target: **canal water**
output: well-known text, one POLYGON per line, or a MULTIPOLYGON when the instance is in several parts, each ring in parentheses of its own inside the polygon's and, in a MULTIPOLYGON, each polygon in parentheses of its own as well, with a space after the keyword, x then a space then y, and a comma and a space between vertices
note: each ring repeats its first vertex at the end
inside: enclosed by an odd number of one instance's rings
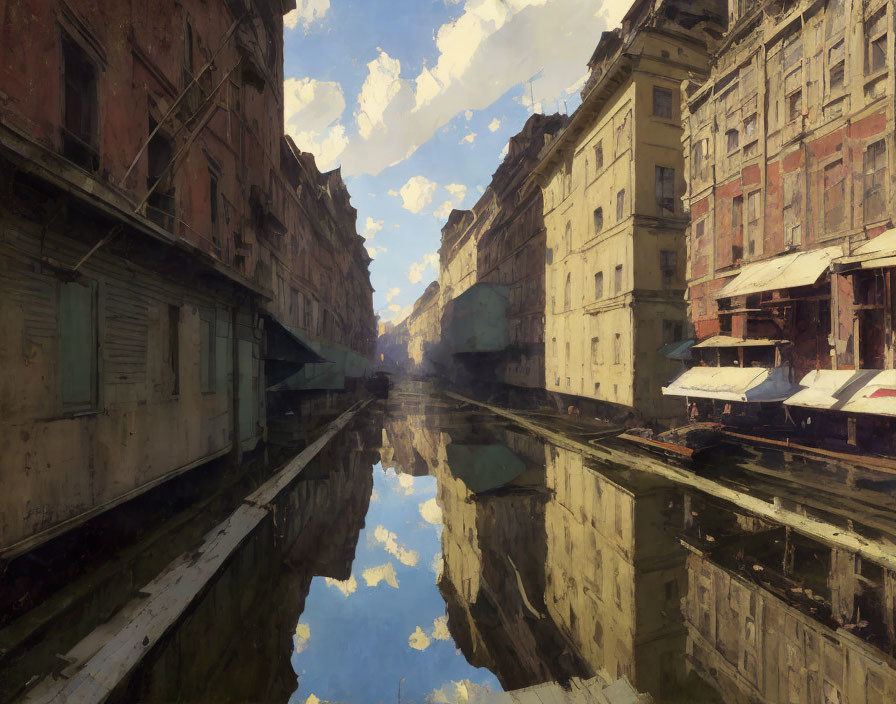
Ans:
MULTIPOLYGON (((621 450, 618 462, 597 463, 568 447, 555 446, 488 412, 406 387, 365 410, 299 476, 267 525, 242 546, 187 617, 153 649, 114 699, 123 702, 393 702, 439 704, 489 701, 491 693, 596 676, 609 683, 623 676, 658 702, 817 702, 845 704, 896 701, 896 669, 894 665, 896 578, 884 565, 808 539, 797 530, 759 519, 733 505, 632 467, 621 450)), ((757 495, 809 496, 791 458, 762 456, 731 448, 717 451, 703 473, 744 488, 750 467, 764 467, 757 495)), ((852 481, 851 507, 857 518, 874 514, 869 535, 883 536, 891 529, 892 484, 886 476, 852 481)))

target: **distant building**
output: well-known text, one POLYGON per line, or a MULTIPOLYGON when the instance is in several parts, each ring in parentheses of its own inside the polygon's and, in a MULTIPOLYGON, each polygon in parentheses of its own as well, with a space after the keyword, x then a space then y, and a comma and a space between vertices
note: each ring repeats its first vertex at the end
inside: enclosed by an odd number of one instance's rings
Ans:
POLYGON ((583 102, 571 117, 568 125, 546 148, 534 173, 544 190, 544 217, 547 234, 545 333, 546 351, 545 387, 574 401, 576 397, 612 404, 620 411, 634 408, 645 418, 668 423, 683 412, 681 404, 662 396, 661 387, 676 374, 677 364, 658 353, 663 344, 682 340, 687 333, 685 301, 685 233, 688 217, 681 204, 685 181, 681 142, 679 85, 686 77, 708 74, 707 40, 723 31, 725 9, 721 1, 703 3, 695 10, 691 3, 668 1, 657 3, 635 2, 623 19, 622 28, 604 33, 589 63, 591 74, 582 92, 583 102))
POLYGON ((893 4, 884 0, 762 3, 730 1, 728 34, 712 48, 712 69, 707 79, 691 78, 684 95, 683 136, 689 180, 685 201, 690 213, 687 266, 689 311, 705 364, 724 367, 724 372, 696 368, 668 391, 701 402, 733 403, 731 417, 760 418, 762 403, 786 401, 796 424, 810 422, 821 438, 896 452, 896 446, 878 447, 877 440, 892 436, 896 394, 893 275, 896 235, 892 229, 896 190, 894 180, 893 4), (730 372, 728 388, 717 384, 712 374, 726 375, 734 366, 746 368, 730 372))
POLYGON ((408 316, 406 320, 408 335, 408 356, 413 370, 418 371, 433 371, 433 350, 440 338, 440 314, 439 305, 440 287, 438 282, 431 282, 420 298, 414 303, 412 311, 408 316))
POLYGON ((339 172, 323 174, 283 136, 283 16, 295 3, 266 0, 166 1, 161 3, 9 0, 0 14, 0 310, 5 332, 0 344, 0 465, 7 491, 0 498, 0 558, 12 557, 178 474, 218 457, 252 451, 266 434, 269 386, 344 349, 353 373, 363 374, 375 337, 367 259, 339 172))

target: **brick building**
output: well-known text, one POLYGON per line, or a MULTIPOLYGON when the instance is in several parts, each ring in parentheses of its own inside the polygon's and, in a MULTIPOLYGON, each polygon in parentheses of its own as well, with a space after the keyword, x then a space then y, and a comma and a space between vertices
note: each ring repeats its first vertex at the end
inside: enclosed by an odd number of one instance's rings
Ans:
POLYGON ((709 80, 689 82, 683 100, 683 139, 689 182, 684 201, 690 213, 687 262, 689 311, 698 342, 696 352, 706 365, 726 367, 725 373, 695 368, 668 391, 693 399, 714 399, 729 403, 731 417, 753 418, 799 391, 807 391, 794 401, 793 421, 804 424, 809 418, 834 423, 825 430, 855 444, 857 420, 873 436, 877 417, 896 415, 896 408, 881 389, 896 387, 883 371, 894 368, 892 254, 896 253, 892 235, 878 237, 892 226, 894 139, 893 5, 884 0, 809 2, 737 2, 729 1, 728 31, 713 47, 709 80), (857 413, 826 413, 852 404, 857 413), (859 370, 878 370, 861 380, 859 370))
POLYGON ((0 556, 13 556, 173 476, 219 456, 252 450, 265 435, 268 375, 293 375, 305 362, 326 357, 324 342, 347 346, 361 358, 373 351, 374 325, 363 243, 354 230, 354 214, 338 173, 322 174, 283 137, 283 16, 295 3, 266 0, 95 3, 82 0, 4 0, 0 6, 0 317, 6 329, 0 347, 0 423, 5 441, 0 452, 0 481, 10 489, 0 501, 0 556), (312 303, 306 340, 294 332, 302 326, 292 287, 312 303), (327 290, 312 262, 331 267, 326 277, 349 281, 349 291, 327 290), (326 211, 333 226, 319 222, 326 211), (302 205, 314 200, 316 212, 302 205))

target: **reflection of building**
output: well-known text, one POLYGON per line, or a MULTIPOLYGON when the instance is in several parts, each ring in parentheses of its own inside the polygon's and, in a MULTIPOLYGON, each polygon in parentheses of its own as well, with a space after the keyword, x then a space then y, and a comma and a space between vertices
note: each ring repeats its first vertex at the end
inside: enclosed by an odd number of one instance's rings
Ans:
MULTIPOLYGON (((687 560, 689 586, 683 605, 688 632, 688 660, 699 675, 718 688, 727 702, 738 704, 788 702, 821 702, 843 704, 860 704, 896 701, 896 661, 844 628, 835 629, 781 599, 781 595, 792 597, 807 593, 804 587, 766 577, 763 585, 757 584, 754 576, 723 567, 702 551, 695 551, 687 560), (766 588, 771 582, 778 594, 766 588)), ((849 613, 853 615, 852 594, 862 589, 868 578, 856 579, 856 556, 847 557, 848 573, 837 569, 837 562, 845 557, 833 553, 831 561, 830 587, 835 594, 843 592, 845 576, 849 585, 849 613)), ((876 573, 886 581, 889 594, 883 604, 889 611, 889 629, 893 621, 893 575, 877 569, 876 573)), ((879 609, 869 609, 860 617, 872 620, 884 618, 879 609)), ((808 571, 812 569, 807 563, 802 569, 808 571)))
POLYGON ((372 424, 362 432, 348 431, 344 442, 329 444, 290 488, 277 499, 275 511, 236 552, 226 568, 180 624, 153 652, 115 700, 165 703, 175 701, 286 701, 296 688, 298 679, 289 662, 289 646, 314 577, 348 580, 372 491, 375 453, 353 451, 357 447, 374 445, 378 428, 372 424), (189 652, 189 666, 185 666, 184 654, 189 652))
POLYGON ((701 3, 698 15, 688 1, 668 0, 659 3, 635 2, 622 21, 622 28, 604 33, 589 63, 591 75, 582 92, 583 102, 570 119, 568 126, 549 144, 535 173, 544 189, 544 217, 547 230, 546 361, 545 385, 548 390, 637 409, 653 419, 670 419, 681 413, 681 405, 661 395, 661 386, 675 374, 676 366, 657 352, 663 344, 682 339, 685 320, 685 234, 687 219, 679 201, 685 189, 679 114, 679 83, 690 75, 707 72, 706 39, 722 30, 725 12, 722 0, 701 3))
POLYGON ((682 589, 684 553, 676 539, 681 520, 679 493, 665 480, 619 468, 603 472, 585 464, 580 454, 550 446, 547 451, 547 486, 554 494, 545 511, 547 541, 545 602, 549 614, 584 661, 609 682, 625 674, 639 690, 655 693, 667 692, 683 673, 684 634, 678 603, 682 589))
POLYGON ((439 484, 437 498, 444 520, 442 543, 444 571, 438 586, 446 600, 450 632, 471 665, 490 668, 505 688, 519 688, 587 672, 588 666, 570 653, 555 624, 546 616, 544 602, 546 546, 544 528, 544 508, 545 504, 543 454, 541 443, 528 436, 507 432, 492 438, 472 438, 442 433, 444 461, 440 462, 436 474, 439 484), (471 490, 471 485, 481 490, 478 494, 471 490))
POLYGON ((376 356, 377 366, 381 369, 387 371, 406 371, 409 366, 409 357, 408 350, 410 338, 406 319, 397 324, 389 322, 381 322, 379 328, 379 336, 377 341, 376 356))

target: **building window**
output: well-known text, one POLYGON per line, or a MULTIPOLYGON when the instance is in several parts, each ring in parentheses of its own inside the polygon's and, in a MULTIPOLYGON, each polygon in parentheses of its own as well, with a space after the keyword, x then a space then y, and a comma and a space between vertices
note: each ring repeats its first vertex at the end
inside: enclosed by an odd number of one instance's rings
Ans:
POLYGON ((883 216, 885 210, 886 190, 886 149, 884 140, 880 140, 869 145, 864 153, 864 216, 866 221, 877 219, 883 216))
POLYGON ((655 194, 656 202, 661 214, 668 212, 674 214, 675 210, 674 195, 674 180, 675 170, 669 167, 655 166, 655 194))
POLYGON ((662 282, 662 287, 667 290, 672 288, 675 282, 677 273, 677 252, 673 250, 660 250, 659 254, 660 262, 660 267, 662 282))
POLYGON ((621 333, 615 333, 614 342, 614 364, 621 364, 622 362, 621 333))
POLYGON ((203 393, 211 393, 215 391, 215 382, 216 372, 215 368, 216 354, 216 335, 215 330, 216 316, 214 310, 200 310, 200 346, 199 350, 200 360, 200 388, 203 393))
POLYGON ((662 335, 663 343, 666 344, 681 341, 683 336, 683 324, 679 321, 662 320, 662 335))
POLYGON ((836 232, 842 229, 844 225, 845 207, 845 195, 846 175, 842 160, 839 159, 825 166, 823 175, 824 183, 823 203, 824 217, 823 224, 825 233, 836 232))
POLYGON ((596 365, 600 363, 600 351, 599 338, 594 336, 591 340, 591 360, 592 364, 596 365))
POLYGON ((84 50, 70 37, 63 35, 62 48, 64 83, 64 92, 62 140, 63 156, 70 161, 89 171, 97 171, 99 166, 97 130, 98 124, 97 69, 84 50))
POLYGON ((77 282, 62 282, 60 288, 58 323, 59 329, 59 373, 62 409, 65 414, 91 411, 96 408, 98 396, 98 342, 97 285, 94 281, 84 284, 77 282))
POLYGON ((595 233, 599 233, 603 228, 603 217, 602 208, 595 209, 593 214, 594 230, 595 233))
POLYGON ((615 294, 617 295, 622 292, 623 282, 623 266, 620 264, 615 267, 615 294))
POLYGON ((732 249, 732 261, 736 261, 743 258, 743 196, 737 196, 732 199, 732 215, 731 219, 733 240, 732 249))
POLYGON ((168 380, 168 389, 170 395, 179 395, 179 387, 180 327, 180 307, 175 305, 168 305, 168 340, 166 361, 166 373, 168 380))
POLYGON ((845 65, 844 42, 841 40, 831 47, 828 52, 829 80, 829 92, 837 91, 843 88, 845 77, 845 65))
POLYGON ((625 208, 625 189, 621 189, 623 190, 618 191, 616 201, 616 214, 617 222, 622 220, 624 216, 625 208))
POLYGON ((744 120, 744 132, 745 140, 748 140, 755 134, 757 122, 757 116, 755 112, 744 120))
POLYGON ((602 298, 603 294, 603 271, 594 274, 594 278, 595 298, 598 299, 602 298))
MULTIPOLYGON (((570 361, 570 343, 566 341, 565 346, 565 364, 568 368, 570 361)), ((567 385, 569 385, 569 379, 567 376, 567 385)))
POLYGON ((729 129, 731 130, 726 131, 726 139, 727 151, 730 152, 738 148, 739 144, 739 135, 738 131, 734 129, 729 129))
POLYGON ((568 256, 572 251, 572 231, 571 222, 567 222, 565 229, 564 236, 564 242, 565 252, 568 256))
POLYGON ((557 358, 557 342, 556 338, 552 338, 551 349, 552 354, 552 358, 556 360, 557 358))
MULTIPOLYGON (((165 230, 173 231, 175 207, 174 190, 171 184, 170 166, 173 156, 172 142, 160 130, 152 137, 147 146, 147 190, 151 192, 147 201, 146 216, 165 230)), ((156 123, 150 116, 149 125, 149 133, 156 129, 156 123)))
POLYGON ((603 163, 604 159, 603 154, 602 141, 598 141, 597 145, 595 145, 594 149, 595 167, 596 173, 603 167, 603 163))
POLYGON ((569 310, 571 306, 571 275, 572 274, 568 273, 566 279, 564 291, 564 306, 565 310, 569 310))
POLYGON ((704 237, 705 227, 705 221, 701 220, 695 224, 695 237, 698 239, 704 237))
POLYGON ((653 116, 672 119, 672 101, 673 95, 671 90, 657 86, 653 86, 653 116))
POLYGON ((886 38, 886 8, 884 7, 865 22, 865 74, 871 74, 886 68, 887 51, 886 38))
POLYGON ((787 96, 788 114, 788 120, 793 121, 802 116, 802 98, 801 89, 800 89, 793 92, 787 96))

